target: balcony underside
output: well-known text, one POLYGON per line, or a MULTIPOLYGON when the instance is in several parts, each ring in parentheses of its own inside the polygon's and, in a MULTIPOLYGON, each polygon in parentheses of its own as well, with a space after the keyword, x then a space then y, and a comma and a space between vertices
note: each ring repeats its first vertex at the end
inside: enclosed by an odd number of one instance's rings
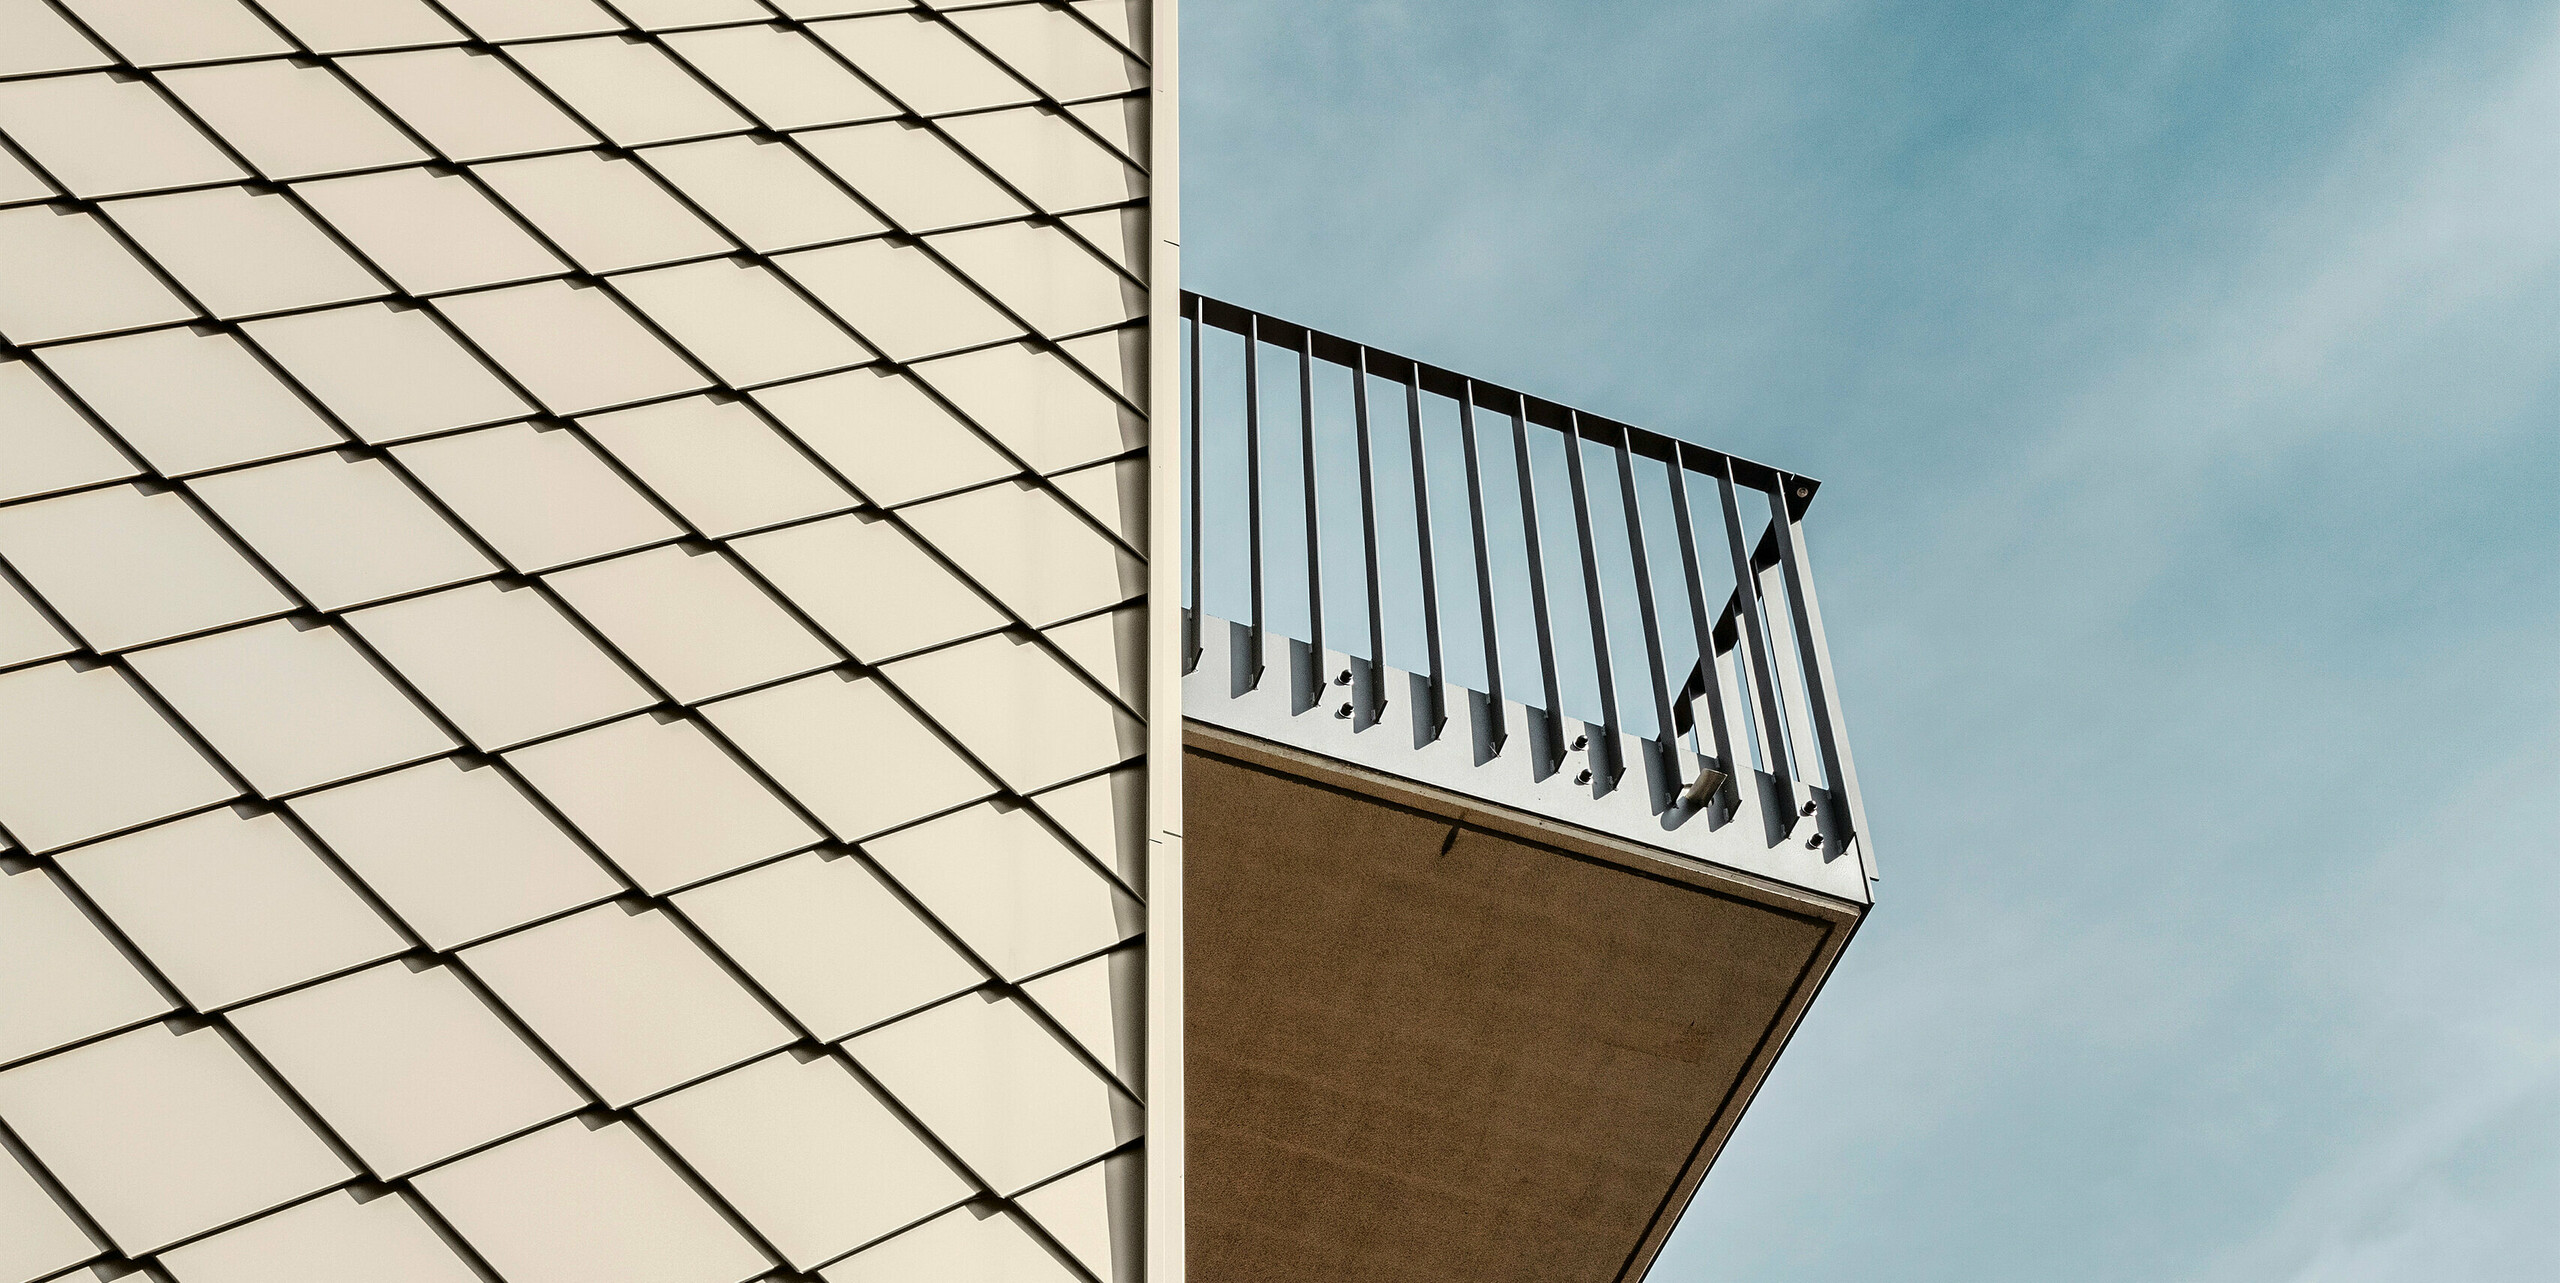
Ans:
POLYGON ((1195 722, 1186 724, 1186 1037, 1189 1260, 1200 1281, 1607 1281, 1640 1277, 1853 930, 1863 907, 1195 722))

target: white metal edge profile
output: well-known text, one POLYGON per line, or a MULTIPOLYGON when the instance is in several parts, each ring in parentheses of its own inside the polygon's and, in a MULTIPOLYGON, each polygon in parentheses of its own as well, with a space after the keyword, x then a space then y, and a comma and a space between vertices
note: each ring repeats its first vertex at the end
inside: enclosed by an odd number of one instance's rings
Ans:
POLYGON ((1147 927, 1146 1064, 1148 1116, 1145 1179, 1145 1277, 1155 1283, 1182 1283, 1186 1276, 1183 1041, 1182 715, 1183 469, 1179 170, 1178 0, 1152 0, 1149 22, 1149 326, 1147 371, 1149 440, 1147 667, 1147 927))
MULTIPOLYGON (((1650 777, 1662 768, 1644 738, 1621 731, 1618 750, 1629 771, 1620 787, 1603 792, 1576 778, 1576 764, 1589 761, 1587 750, 1568 752, 1563 767, 1540 778, 1527 752, 1492 752, 1488 739, 1483 694, 1444 683, 1443 706, 1451 710, 1444 732, 1426 736, 1414 722, 1428 678, 1387 667, 1369 670, 1366 662, 1330 648, 1319 658, 1293 639, 1265 637, 1264 680, 1249 686, 1251 634, 1245 626, 1203 615, 1200 662, 1186 679, 1189 715, 1208 724, 1627 840, 1663 853, 1772 880, 1860 906, 1872 902, 1862 860, 1807 849, 1795 841, 1770 844, 1759 790, 1740 789, 1741 809, 1719 827, 1696 812, 1664 813, 1653 799, 1677 791, 1677 781, 1650 777), (1326 674, 1374 671, 1393 694, 1378 722, 1334 716, 1327 702, 1297 709, 1292 683, 1277 676, 1310 661, 1326 674)), ((1509 726, 1529 726, 1535 710, 1505 700, 1509 726)), ((1607 734, 1600 725, 1575 721, 1590 736, 1607 734)), ((1849 844, 1863 856, 1864 833, 1849 844)))

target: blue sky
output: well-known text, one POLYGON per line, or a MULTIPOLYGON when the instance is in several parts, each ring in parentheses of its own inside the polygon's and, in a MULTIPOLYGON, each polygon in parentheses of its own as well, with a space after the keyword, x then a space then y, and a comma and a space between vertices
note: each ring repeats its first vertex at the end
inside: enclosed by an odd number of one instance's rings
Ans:
POLYGON ((1185 282, 1192 288, 1824 478, 1810 531, 1849 721, 1885 868, 1878 909, 1654 1274, 1679 1283, 1887 1280, 2346 1283, 2560 1278, 2560 569, 2560 5, 2508 3, 1905 4, 1776 0, 1194 0, 1184 15, 1185 282))

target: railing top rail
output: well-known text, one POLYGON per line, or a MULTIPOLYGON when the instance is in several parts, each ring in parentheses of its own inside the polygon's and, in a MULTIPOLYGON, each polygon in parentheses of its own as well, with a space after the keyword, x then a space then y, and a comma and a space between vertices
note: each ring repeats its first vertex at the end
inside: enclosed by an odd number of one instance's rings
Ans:
POLYGON ((1735 483, 1766 491, 1778 491, 1783 476, 1788 482, 1790 515, 1800 520, 1822 485, 1818 479, 1559 403, 1188 290, 1181 295, 1181 316, 1238 335, 1252 334, 1278 347, 1295 351, 1302 345, 1316 358, 1402 384, 1409 381, 1425 391, 1505 416, 1517 414, 1529 422, 1561 431, 1570 426, 1585 439, 1608 446, 1623 444, 1633 453, 1712 476, 1730 465, 1735 483))

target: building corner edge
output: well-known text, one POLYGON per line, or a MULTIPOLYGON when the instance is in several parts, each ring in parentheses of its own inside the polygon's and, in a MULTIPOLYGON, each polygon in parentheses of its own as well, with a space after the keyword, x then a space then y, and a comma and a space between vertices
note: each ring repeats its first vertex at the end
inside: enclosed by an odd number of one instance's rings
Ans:
POLYGON ((1183 1283, 1186 1273, 1183 1053, 1182 664, 1182 430, 1178 0, 1149 0, 1149 91, 1148 380, 1148 685, 1147 858, 1148 942, 1146 1076, 1149 1108, 1145 1210, 1145 1279, 1152 1283, 1183 1283))

